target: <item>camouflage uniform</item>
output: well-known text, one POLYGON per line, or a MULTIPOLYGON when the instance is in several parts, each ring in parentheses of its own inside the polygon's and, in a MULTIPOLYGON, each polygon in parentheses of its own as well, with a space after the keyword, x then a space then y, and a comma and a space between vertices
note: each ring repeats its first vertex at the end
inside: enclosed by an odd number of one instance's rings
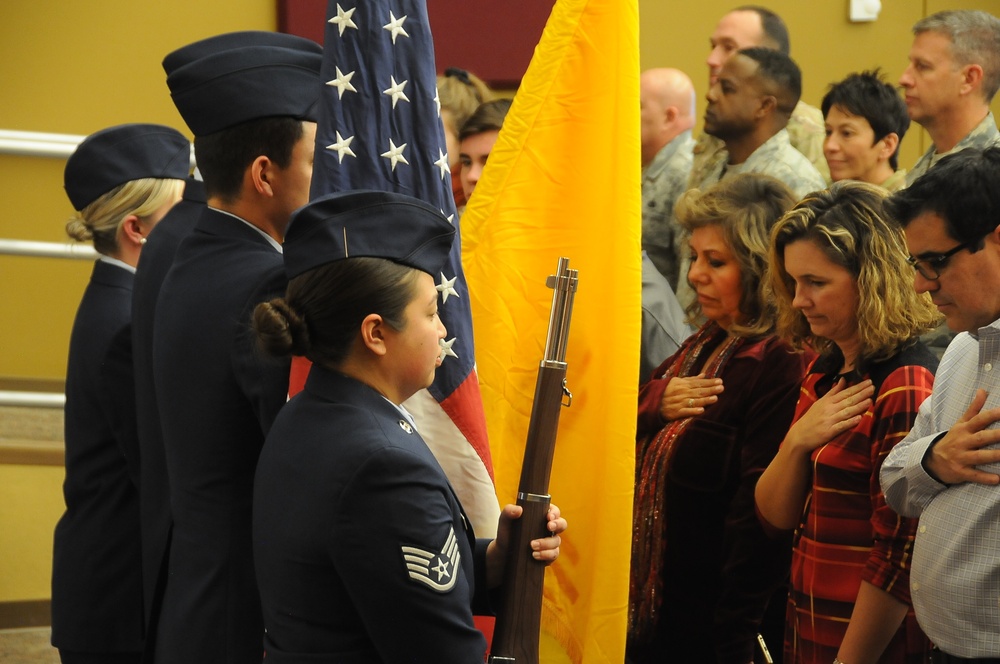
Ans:
MULTIPOLYGON (((823 145, 825 138, 825 121, 819 109, 799 101, 794 110, 786 126, 792 146, 804 155, 821 175, 827 184, 832 181, 823 151, 823 145)), ((725 160, 723 140, 704 133, 699 139, 694 149, 694 158, 689 185, 703 181, 706 173, 725 160)))
POLYGON ((692 152, 695 142, 689 129, 677 136, 661 149, 650 164, 643 170, 642 187, 642 249, 646 251, 655 268, 668 280, 672 289, 676 290, 679 273, 679 257, 683 254, 682 232, 673 217, 674 202, 686 189, 692 162, 692 152))
POLYGON ((933 145, 918 161, 906 178, 907 186, 926 172, 943 157, 969 147, 983 149, 1000 144, 1000 132, 997 128, 993 115, 991 111, 969 134, 955 145, 950 151, 943 153, 938 153, 933 145))
POLYGON ((891 194, 906 187, 907 171, 904 169, 898 169, 887 179, 879 185, 891 194))
POLYGON ((725 178, 740 173, 758 173, 772 176, 786 184, 799 199, 814 191, 826 188, 826 183, 809 161, 790 144, 787 130, 782 129, 754 151, 742 164, 727 165, 727 151, 722 151, 723 159, 716 163, 713 169, 704 173, 702 181, 696 182, 692 180, 689 184, 700 189, 705 189, 725 178))

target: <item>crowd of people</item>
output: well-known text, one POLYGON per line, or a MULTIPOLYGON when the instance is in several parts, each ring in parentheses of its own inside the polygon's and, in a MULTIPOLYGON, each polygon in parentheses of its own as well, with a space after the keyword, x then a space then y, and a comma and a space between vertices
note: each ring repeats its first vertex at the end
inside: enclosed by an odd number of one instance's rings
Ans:
POLYGON ((988 427, 1000 418, 991 390, 992 337, 1000 315, 998 245, 1000 136, 989 106, 1000 85, 1000 19, 982 11, 942 11, 916 22, 908 65, 898 82, 902 95, 877 70, 857 72, 830 84, 818 110, 801 101, 801 73, 791 58, 789 32, 780 17, 762 6, 740 6, 722 17, 712 35, 703 137, 692 139, 693 92, 689 77, 674 69, 652 69, 641 74, 643 256, 672 288, 643 287, 643 348, 661 346, 676 338, 674 323, 655 302, 669 301, 701 326, 655 369, 641 357, 628 650, 629 663, 785 661, 789 664, 947 662, 1000 662, 1000 563, 996 503, 1000 435, 988 427), (899 149, 912 120, 927 130, 933 144, 909 171, 899 166, 899 149), (924 344, 943 318, 955 339, 946 350, 924 344), (747 196, 753 187, 780 187, 782 191, 747 196), (778 207, 763 215, 755 210, 765 199, 778 207))
MULTIPOLYGON (((678 69, 652 69, 641 74, 642 322, 626 661, 819 664, 1000 663, 1000 431, 992 370, 1000 361, 1000 132, 988 107, 1000 85, 1000 18, 978 11, 943 11, 918 21, 900 92, 877 70, 853 73, 830 86, 818 109, 801 101, 802 80, 782 18, 761 6, 740 6, 722 17, 712 35, 703 135, 695 138, 696 102, 690 78, 678 69), (908 172, 899 165, 899 149, 912 120, 927 130, 933 145, 908 172), (943 318, 955 339, 940 353, 923 342, 943 318)), ((66 664, 231 662, 436 662, 482 662, 487 643, 472 621, 501 583, 515 505, 502 509, 495 539, 478 539, 453 488, 402 402, 432 382, 445 336, 434 279, 452 246, 456 230, 438 209, 405 195, 359 190, 309 199, 319 94, 321 47, 291 34, 247 31, 210 37, 170 52, 162 62, 172 99, 194 137, 197 178, 191 174, 191 143, 173 128, 147 124, 118 125, 90 135, 67 162, 64 187, 77 213, 66 231, 100 253, 73 328, 67 373, 65 514, 55 530, 52 641, 66 664), (313 363, 303 391, 288 402, 290 355, 313 363)), ((512 105, 470 72, 450 67, 437 81, 456 208, 465 209, 512 105)), ((556 559, 567 522, 554 505, 532 555, 544 565, 556 559)))

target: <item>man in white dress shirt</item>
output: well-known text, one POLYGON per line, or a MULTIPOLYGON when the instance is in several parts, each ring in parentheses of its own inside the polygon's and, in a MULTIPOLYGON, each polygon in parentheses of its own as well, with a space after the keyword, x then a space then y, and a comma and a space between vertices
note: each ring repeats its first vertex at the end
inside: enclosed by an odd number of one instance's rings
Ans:
POLYGON ((911 594, 918 622, 937 648, 931 662, 1000 663, 1000 428, 1000 290, 1000 148, 968 149, 946 157, 909 187, 891 196, 889 208, 903 225, 918 292, 928 292, 956 336, 942 357, 931 396, 923 402, 911 433, 893 449, 882 466, 880 481, 888 504, 903 516, 919 517, 911 575, 911 594))

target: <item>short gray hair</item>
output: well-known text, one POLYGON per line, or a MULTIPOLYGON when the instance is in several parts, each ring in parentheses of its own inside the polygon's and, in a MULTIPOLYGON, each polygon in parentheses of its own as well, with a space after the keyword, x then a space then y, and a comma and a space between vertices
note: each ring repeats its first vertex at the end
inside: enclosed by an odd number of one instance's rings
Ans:
POLYGON ((977 64, 983 68, 983 82, 982 89, 985 100, 989 103, 1000 88, 1000 19, 984 11, 972 10, 949 10, 935 13, 917 22, 912 29, 915 35, 930 31, 937 32, 947 36, 951 40, 953 59, 961 66, 977 64))

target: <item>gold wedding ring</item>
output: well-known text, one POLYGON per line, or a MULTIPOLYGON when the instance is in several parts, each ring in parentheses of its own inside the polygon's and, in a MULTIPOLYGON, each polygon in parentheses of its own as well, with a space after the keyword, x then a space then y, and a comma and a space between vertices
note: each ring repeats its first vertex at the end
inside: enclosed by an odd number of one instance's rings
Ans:
POLYGON ((688 408, 693 408, 694 406, 694 400, 693 398, 689 398, 687 404, 688 408))

